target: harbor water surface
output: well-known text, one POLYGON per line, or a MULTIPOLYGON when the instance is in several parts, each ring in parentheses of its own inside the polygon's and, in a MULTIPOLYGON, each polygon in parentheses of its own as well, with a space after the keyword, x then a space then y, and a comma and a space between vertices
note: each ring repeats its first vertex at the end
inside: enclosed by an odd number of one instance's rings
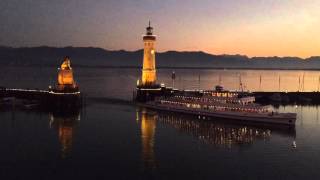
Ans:
MULTIPOLYGON (((78 112, 71 112, 67 114, 58 114, 50 112, 39 112, 32 110, 21 110, 17 109, 1 110, 0 115, 0 139, 2 143, 0 151, 1 166, 0 171, 0 179, 75 179, 86 178, 105 179, 109 178, 124 179, 209 179, 215 178, 228 179, 313 179, 320 176, 318 168, 320 164, 320 130, 319 107, 315 105, 295 105, 274 107, 276 111, 285 112, 296 112, 298 117, 295 129, 255 126, 244 124, 236 124, 218 119, 210 122, 205 120, 179 114, 150 111, 130 104, 136 83, 141 74, 140 69, 75 68, 75 78, 86 98, 86 106, 78 112)), ((317 91, 319 87, 319 78, 320 72, 314 71, 225 70, 173 69, 159 69, 158 74, 158 81, 182 89, 213 89, 214 85, 221 84, 227 89, 240 90, 239 81, 243 83, 244 90, 259 91, 317 91), (176 73, 175 81, 170 80, 172 71, 176 73)), ((49 84, 54 84, 56 77, 56 71, 51 68, 17 67, 1 67, 0 75, 2 79, 0 86, 10 87, 46 89, 49 84)))

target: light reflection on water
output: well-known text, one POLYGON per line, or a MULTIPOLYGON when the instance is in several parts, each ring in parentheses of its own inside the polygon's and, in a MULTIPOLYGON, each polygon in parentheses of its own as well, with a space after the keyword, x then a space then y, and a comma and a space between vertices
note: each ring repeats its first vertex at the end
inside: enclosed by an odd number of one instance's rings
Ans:
POLYGON ((256 124, 250 125, 242 123, 240 124, 226 120, 214 120, 208 121, 204 120, 200 120, 193 116, 166 112, 159 112, 142 108, 137 108, 136 115, 136 120, 141 126, 142 155, 142 159, 145 168, 156 168, 155 145, 156 141, 155 137, 157 126, 165 128, 172 128, 176 130, 178 134, 182 134, 189 135, 198 141, 207 145, 212 145, 218 148, 228 148, 226 149, 234 148, 238 146, 243 146, 252 145, 257 141, 269 142, 271 138, 278 136, 286 138, 290 143, 286 145, 288 149, 296 149, 296 132, 295 128, 291 128, 284 126, 263 126, 256 124))
POLYGON ((297 120, 296 124, 303 124, 316 125, 318 126, 320 122, 319 117, 320 110, 319 105, 289 105, 285 106, 282 106, 274 108, 276 110, 280 112, 292 112, 297 113, 297 120))
MULTIPOLYGON (((0 157, 3 169, 10 173, 0 174, 3 179, 9 179, 13 176, 25 179, 36 175, 41 179, 70 179, 90 177, 94 174, 101 178, 136 179, 211 179, 215 177, 222 179, 238 177, 245 179, 296 179, 320 177, 318 167, 320 163, 319 146, 320 133, 319 106, 297 105, 281 106, 274 109, 281 112, 294 112, 298 113, 295 131, 275 128, 246 125, 239 125, 225 121, 204 122, 188 116, 157 112, 126 105, 108 103, 108 100, 88 102, 88 106, 84 109, 85 113, 78 114, 60 115, 47 113, 29 112, 0 112, 0 140, 3 145, 0 151, 0 157)), ((281 76, 281 88, 296 91, 299 85, 297 81, 305 74, 304 90, 312 91, 316 89, 319 75, 317 71, 280 71, 214 70, 176 70, 176 87, 181 88, 198 88, 200 75, 200 88, 210 89, 219 82, 219 74, 222 84, 228 89, 238 89, 239 73, 248 90, 254 90, 259 89, 259 76, 262 76, 262 88, 268 90, 278 90, 278 77, 281 76)), ((141 74, 138 69, 88 69, 75 67, 75 77, 82 91, 89 97, 121 99, 131 99, 136 80, 141 74)), ((0 72, 6 74, 3 78, 0 86, 40 88, 47 88, 48 78, 54 79, 56 72, 50 68, 42 68, 39 72, 30 67, 19 70, 7 68, 0 72)), ((170 77, 172 70, 159 69, 159 81, 171 85, 170 77)))
POLYGON ((73 112, 65 114, 61 114, 49 113, 49 124, 50 128, 57 130, 58 134, 58 136, 61 148, 61 158, 65 159, 66 158, 70 157, 72 153, 73 139, 76 129, 77 124, 80 122, 81 116, 80 111, 78 112, 73 112))
MULTIPOLYGON (((314 175, 313 168, 320 161, 320 157, 313 155, 320 149, 318 141, 320 137, 319 126, 314 114, 318 110, 317 106, 296 106, 279 107, 279 111, 289 111, 293 109, 302 114, 302 119, 298 119, 296 129, 279 128, 278 126, 260 126, 245 124, 236 124, 227 120, 205 121, 186 115, 153 111, 146 109, 123 105, 114 105, 104 102, 100 102, 95 104, 91 103, 85 108, 85 113, 63 114, 62 115, 49 113, 38 114, 37 112, 2 112, 0 124, 0 141, 11 145, 0 150, 1 158, 9 164, 14 162, 16 166, 6 167, 11 171, 22 171, 21 176, 27 173, 21 168, 27 164, 22 161, 21 149, 28 155, 28 163, 31 168, 37 169, 39 163, 43 162, 54 165, 54 168, 50 166, 36 174, 46 176, 55 168, 57 172, 53 179, 71 173, 67 171, 61 173, 62 169, 73 169, 72 177, 81 177, 81 174, 93 173, 103 177, 108 176, 101 166, 109 170, 108 174, 114 176, 123 173, 122 177, 133 177, 145 179, 156 177, 161 177, 164 172, 167 180, 174 172, 185 178, 198 177, 193 173, 207 171, 213 168, 218 169, 222 173, 222 177, 233 177, 225 170, 221 170, 220 166, 231 167, 234 161, 240 163, 235 173, 239 175, 243 171, 252 163, 260 167, 245 174, 249 176, 258 177, 255 171, 259 172, 261 167, 269 171, 274 171, 268 164, 277 165, 278 171, 283 173, 280 178, 294 175, 287 175, 296 168, 301 169, 296 174, 300 175, 308 172, 314 175), (314 162, 309 165, 304 164, 309 161, 314 162), (183 159, 184 163, 179 162, 183 159)), ((215 174, 210 173, 203 177, 215 177, 215 174)), ((25 169, 31 172, 36 170, 25 169)))
POLYGON ((155 146, 154 145, 155 141, 156 123, 156 115, 151 113, 149 113, 144 109, 145 110, 140 110, 142 111, 137 110, 137 115, 136 119, 139 124, 141 124, 141 133, 142 153, 142 160, 144 164, 143 167, 145 169, 152 169, 156 166, 154 150, 155 146))
MULTIPOLYGON (((264 128, 245 125, 235 125, 229 122, 229 124, 224 122, 211 122, 191 119, 186 116, 172 115, 163 115, 163 114, 159 116, 159 122, 172 127, 176 129, 180 132, 189 134, 193 136, 202 142, 214 145, 220 147, 232 148, 232 146, 242 145, 247 144, 252 144, 256 141, 260 140, 264 141, 268 141, 272 137, 273 131, 277 132, 275 129, 269 128, 264 128)), ((279 133, 285 134, 289 137, 292 137, 293 140, 295 136, 295 129, 289 130, 291 129, 284 128, 277 131, 279 133)))

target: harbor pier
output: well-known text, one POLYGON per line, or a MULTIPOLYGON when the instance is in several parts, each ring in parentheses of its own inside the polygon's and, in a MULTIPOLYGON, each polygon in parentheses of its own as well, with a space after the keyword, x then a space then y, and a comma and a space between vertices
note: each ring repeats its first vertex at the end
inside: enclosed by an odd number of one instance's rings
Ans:
POLYGON ((48 90, 30 89, 16 88, 12 88, 0 87, 0 106, 9 107, 16 106, 28 109, 35 109, 33 108, 61 111, 80 108, 82 104, 82 99, 80 91, 78 86, 74 80, 73 75, 73 71, 71 67, 71 63, 70 59, 67 55, 63 61, 60 68, 58 70, 57 83, 53 87, 49 86, 48 90))
POLYGON ((82 104, 82 98, 80 92, 65 92, 63 93, 59 92, 55 92, 51 90, 26 89, 4 88, 2 87, 0 90, 0 98, 3 100, 2 104, 5 106, 13 105, 18 106, 29 109, 37 108, 38 109, 54 109, 59 111, 62 110, 67 110, 80 108, 82 104))

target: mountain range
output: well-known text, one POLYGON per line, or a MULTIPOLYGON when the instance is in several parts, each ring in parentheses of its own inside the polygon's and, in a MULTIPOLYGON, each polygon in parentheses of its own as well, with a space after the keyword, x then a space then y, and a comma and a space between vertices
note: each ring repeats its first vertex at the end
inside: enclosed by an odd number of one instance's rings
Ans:
MULTIPOLYGON (((137 68, 142 66, 143 50, 131 51, 120 50, 116 51, 104 50, 106 49, 91 47, 49 47, 45 46, 37 47, 25 47, 17 48, 2 46, 0 46, 0 66, 58 66, 62 61, 64 56, 70 56, 73 66, 107 68, 113 67, 126 68, 137 68)), ((185 52, 171 51, 161 52, 156 54, 156 60, 157 68, 192 68, 225 69, 303 69, 316 70, 320 69, 320 56, 312 57, 304 59, 297 57, 249 57, 241 55, 216 55, 210 54, 200 51, 185 52)))

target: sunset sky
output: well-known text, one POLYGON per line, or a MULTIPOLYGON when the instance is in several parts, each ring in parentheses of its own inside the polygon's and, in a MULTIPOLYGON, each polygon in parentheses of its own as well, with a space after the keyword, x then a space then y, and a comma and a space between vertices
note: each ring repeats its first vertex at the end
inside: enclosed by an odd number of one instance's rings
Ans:
POLYGON ((251 56, 293 56, 306 57, 320 55, 320 0, 314 0, 67 0, 0 0, 0 45, 11 46, 38 46, 42 45, 55 46, 91 46, 114 50, 122 49, 129 50, 142 49, 142 35, 149 20, 150 19, 158 36, 157 51, 175 50, 182 51, 203 51, 214 54, 241 54, 251 56))

